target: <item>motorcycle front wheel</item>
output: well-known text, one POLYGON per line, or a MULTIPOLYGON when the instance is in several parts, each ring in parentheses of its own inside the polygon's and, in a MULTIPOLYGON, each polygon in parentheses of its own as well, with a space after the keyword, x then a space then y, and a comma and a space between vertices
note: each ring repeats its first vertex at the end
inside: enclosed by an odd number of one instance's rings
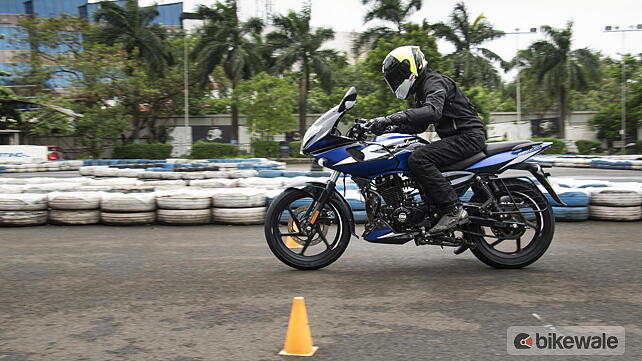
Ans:
POLYGON ((271 204, 267 212, 265 222, 265 235, 269 248, 276 257, 288 266, 302 270, 313 270, 325 267, 337 260, 345 250, 351 237, 348 224, 348 215, 342 213, 341 208, 335 199, 330 198, 317 218, 314 225, 306 227, 312 217, 311 212, 317 201, 319 190, 314 193, 296 189, 288 189, 278 196, 271 204))

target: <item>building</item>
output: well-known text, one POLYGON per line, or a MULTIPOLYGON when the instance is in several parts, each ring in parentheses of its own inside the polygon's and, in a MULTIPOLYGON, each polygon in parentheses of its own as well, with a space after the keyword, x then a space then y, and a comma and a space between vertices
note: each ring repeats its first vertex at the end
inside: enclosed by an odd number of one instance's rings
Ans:
MULTIPOLYGON (((19 34, 18 21, 21 17, 27 16, 42 17, 57 17, 63 14, 83 17, 91 20, 101 0, 0 0, 0 33, 3 37, 0 41, 0 71, 12 73, 22 66, 28 66, 25 64, 15 63, 14 59, 17 54, 31 51, 29 44, 17 42, 11 39, 19 34)), ((183 10, 183 1, 158 1, 140 0, 139 3, 144 6, 149 6, 158 3, 159 16, 153 21, 169 27, 180 27, 183 10)), ((10 87, 19 92, 22 85, 16 76, 0 76, 0 85, 10 87)), ((69 81, 63 77, 49 81, 45 86, 54 89, 69 87, 69 81)), ((117 2, 121 4, 125 1, 119 0, 117 2)))

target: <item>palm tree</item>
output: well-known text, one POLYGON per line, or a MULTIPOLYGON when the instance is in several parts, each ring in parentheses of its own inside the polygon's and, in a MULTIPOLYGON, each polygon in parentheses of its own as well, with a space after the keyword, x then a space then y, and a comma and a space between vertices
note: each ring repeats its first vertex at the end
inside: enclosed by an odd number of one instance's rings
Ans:
MULTIPOLYGON (((147 66, 149 73, 153 76, 163 77, 167 67, 175 64, 170 48, 167 43, 165 29, 158 24, 151 23, 159 14, 157 6, 145 7, 140 7, 137 0, 126 0, 122 6, 115 2, 107 1, 102 1, 94 15, 96 21, 101 22, 102 25, 94 36, 96 41, 109 45, 122 44, 129 59, 141 59, 147 66)), ((134 71, 129 68, 129 72, 134 71)))
POLYGON ((361 49, 367 45, 373 46, 379 38, 384 38, 404 32, 404 25, 408 17, 422 8, 422 0, 410 0, 406 1, 400 0, 362 0, 362 4, 366 5, 372 3, 372 7, 368 11, 364 17, 364 24, 375 20, 379 20, 392 25, 390 26, 383 25, 372 27, 361 33, 356 40, 354 44, 354 50, 358 53, 361 49))
POLYGON ((332 85, 331 63, 340 61, 340 56, 335 50, 325 49, 320 49, 325 42, 334 38, 334 31, 328 28, 310 29, 310 7, 305 7, 300 14, 291 10, 287 15, 281 15, 273 17, 273 23, 277 30, 267 35, 267 43, 274 51, 276 56, 275 63, 276 68, 279 72, 296 66, 300 70, 299 85, 299 134, 304 134, 307 127, 306 123, 307 109, 307 98, 312 74, 315 74, 324 90, 329 91, 332 85))
POLYGON ((524 74, 535 78, 538 85, 543 86, 547 94, 558 102, 560 117, 560 138, 566 138, 566 119, 569 108, 568 99, 570 90, 586 90, 591 81, 600 79, 600 60, 598 55, 586 48, 572 50, 572 22, 568 22, 566 28, 558 29, 545 25, 541 29, 546 35, 549 40, 538 41, 519 53, 516 60, 520 62, 524 74))
MULTIPOLYGON (((263 53, 261 51, 261 32, 264 26, 263 22, 257 18, 251 18, 245 22, 239 21, 237 0, 228 0, 224 3, 218 2, 211 8, 204 6, 198 7, 198 12, 206 22, 201 31, 201 37, 193 50, 192 55, 196 61, 199 74, 198 78, 202 87, 209 83, 209 78, 217 66, 222 66, 226 77, 230 80, 232 91, 237 87, 241 80, 249 78, 260 70, 262 66, 263 53)), ((239 113, 236 101, 232 98, 231 110, 232 120, 232 141, 238 141, 238 123, 239 113)))
POLYGON ((503 60, 497 54, 482 46, 485 42, 501 37, 505 34, 501 31, 495 30, 482 13, 471 22, 464 2, 458 2, 452 12, 449 22, 445 24, 441 22, 431 25, 435 35, 445 39, 455 46, 455 51, 446 57, 452 59, 453 76, 463 87, 480 86, 496 86, 500 80, 499 75, 491 62, 496 61, 503 64, 503 60))

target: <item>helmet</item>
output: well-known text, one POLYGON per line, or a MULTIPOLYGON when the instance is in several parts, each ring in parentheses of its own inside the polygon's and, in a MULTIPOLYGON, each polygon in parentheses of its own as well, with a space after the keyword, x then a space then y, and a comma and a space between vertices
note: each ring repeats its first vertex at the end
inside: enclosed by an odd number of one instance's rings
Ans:
POLYGON ((410 93, 416 79, 419 76, 426 66, 425 56, 418 46, 402 46, 391 51, 385 58, 382 65, 382 70, 387 83, 398 99, 407 99, 410 93))

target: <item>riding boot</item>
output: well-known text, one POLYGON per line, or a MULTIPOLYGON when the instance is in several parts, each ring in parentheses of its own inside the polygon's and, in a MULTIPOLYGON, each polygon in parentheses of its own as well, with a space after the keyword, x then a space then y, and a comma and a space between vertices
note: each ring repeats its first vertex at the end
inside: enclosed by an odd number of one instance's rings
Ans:
POLYGON ((448 231, 452 229, 458 225, 462 225, 468 223, 468 214, 461 204, 455 204, 444 210, 439 220, 436 225, 432 227, 429 231, 430 234, 434 234, 443 233, 448 231))

